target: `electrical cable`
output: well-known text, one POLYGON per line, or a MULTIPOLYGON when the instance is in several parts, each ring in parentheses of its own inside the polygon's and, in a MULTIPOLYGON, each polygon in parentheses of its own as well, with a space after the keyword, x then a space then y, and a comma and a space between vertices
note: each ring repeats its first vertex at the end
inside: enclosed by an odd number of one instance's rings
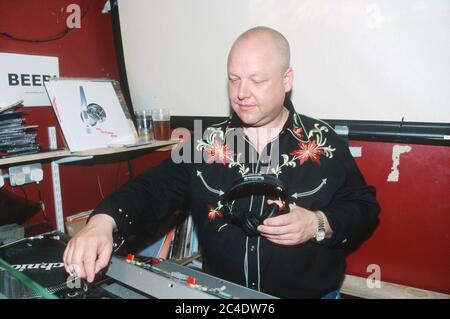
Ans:
MULTIPOLYGON (((40 43, 49 42, 60 39, 67 35, 68 33, 74 29, 75 28, 72 28, 66 27, 66 29, 54 35, 43 38, 38 39, 26 38, 14 35, 7 32, 1 31, 0 30, 0 35, 1 35, 10 39, 18 41, 27 42, 40 43)), ((89 10, 92 0, 84 0, 82 6, 86 8, 82 13, 80 19, 81 22, 89 10), (87 6, 85 3, 88 2, 87 6)))
POLYGON ((21 190, 23 194, 26 201, 28 201, 28 196, 26 192, 26 191, 23 186, 19 186, 19 187, 21 190))
POLYGON ((40 185, 40 183, 37 183, 37 188, 39 200, 41 209, 45 219, 48 223, 51 223, 49 219, 46 211, 45 204, 43 200, 40 185))
POLYGON ((100 179, 100 178, 97 174, 97 180, 98 184, 101 197, 103 199, 105 198, 103 193, 101 184, 100 179))

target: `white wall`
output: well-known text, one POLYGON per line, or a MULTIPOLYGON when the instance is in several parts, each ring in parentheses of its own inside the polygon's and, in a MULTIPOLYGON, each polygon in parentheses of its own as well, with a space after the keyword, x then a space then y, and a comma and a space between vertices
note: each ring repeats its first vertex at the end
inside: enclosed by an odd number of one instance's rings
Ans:
POLYGON ((169 107, 174 115, 201 116, 225 116, 229 111, 226 87, 226 62, 228 50, 236 37, 248 28, 258 25, 274 27, 285 35, 291 44, 291 60, 295 75, 292 99, 297 110, 311 116, 321 118, 372 120, 415 121, 420 122, 450 122, 450 1, 443 0, 215 0, 120 0, 119 11, 127 72, 134 108, 155 105, 152 96, 156 96, 156 105, 169 107))

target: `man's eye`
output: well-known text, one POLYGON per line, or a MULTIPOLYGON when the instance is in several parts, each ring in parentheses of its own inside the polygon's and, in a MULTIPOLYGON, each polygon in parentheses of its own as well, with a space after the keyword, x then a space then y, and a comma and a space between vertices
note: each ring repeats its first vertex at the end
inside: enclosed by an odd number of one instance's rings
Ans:
POLYGON ((239 79, 237 78, 229 78, 229 81, 233 83, 237 82, 239 79))
POLYGON ((256 81, 256 79, 251 81, 255 84, 261 84, 265 82, 265 80, 262 80, 258 79, 256 81))

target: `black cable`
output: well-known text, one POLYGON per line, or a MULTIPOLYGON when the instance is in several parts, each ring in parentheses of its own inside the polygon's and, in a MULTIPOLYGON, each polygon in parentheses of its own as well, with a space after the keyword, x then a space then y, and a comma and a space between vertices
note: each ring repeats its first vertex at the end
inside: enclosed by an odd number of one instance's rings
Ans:
POLYGON ((19 186, 19 187, 21 190, 24 196, 24 197, 28 203, 28 197, 26 191, 23 186, 19 186))
MULTIPOLYGON (((48 42, 60 39, 67 35, 67 34, 75 28, 67 28, 58 34, 44 38, 38 39, 25 38, 13 35, 7 32, 0 32, 0 35, 4 36, 13 40, 25 42, 41 43, 48 42)), ((81 22, 89 10, 91 3, 92 0, 84 0, 82 6, 87 8, 82 12, 80 19, 81 22), (83 5, 87 2, 88 2, 87 6, 83 5)))
POLYGON ((44 217, 46 221, 50 223, 50 221, 47 215, 44 202, 42 196, 40 185, 41 184, 37 183, 37 187, 39 200, 42 212, 43 212, 44 217))
POLYGON ((66 28, 64 31, 54 36, 49 37, 44 39, 33 39, 23 38, 13 35, 10 34, 6 32, 0 32, 0 35, 2 35, 13 40, 25 42, 41 43, 48 42, 60 39, 64 37, 68 32, 72 30, 73 29, 66 28))

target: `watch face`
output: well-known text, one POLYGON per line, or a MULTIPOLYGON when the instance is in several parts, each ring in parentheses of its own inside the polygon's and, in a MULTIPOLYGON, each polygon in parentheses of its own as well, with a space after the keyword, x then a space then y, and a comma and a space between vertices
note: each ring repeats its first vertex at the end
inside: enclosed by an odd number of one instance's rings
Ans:
POLYGON ((316 241, 322 241, 325 237, 325 231, 323 231, 319 230, 319 232, 318 230, 315 237, 316 241))

